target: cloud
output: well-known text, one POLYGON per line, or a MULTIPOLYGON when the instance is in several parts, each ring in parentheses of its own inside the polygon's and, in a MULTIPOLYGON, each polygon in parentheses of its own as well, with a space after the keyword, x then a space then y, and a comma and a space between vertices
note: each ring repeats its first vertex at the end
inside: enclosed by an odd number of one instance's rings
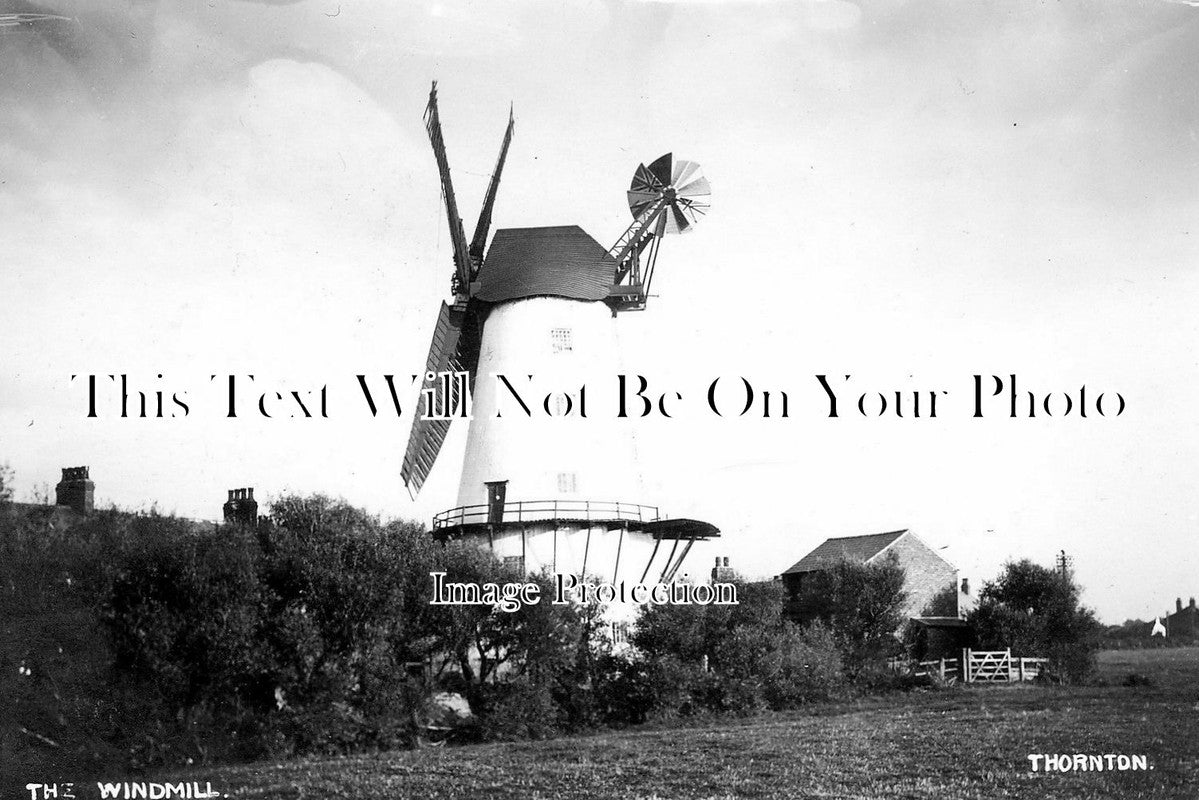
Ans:
POLYGON ((724 9, 743 9, 749 6, 773 6, 784 9, 790 18, 797 19, 810 28, 820 30, 846 30, 855 27, 862 19, 862 10, 857 3, 846 0, 636 0, 637 4, 650 5, 706 7, 724 9))
MULTIPOLYGON (((650 362, 664 352, 682 379, 716 370, 744 374, 803 373, 842 364, 863 375, 899 367, 932 381, 992 364, 1098 380, 1146 397, 1190 397, 1192 384, 1153 386, 1187 374, 1176 343, 1194 339, 1194 237, 1181 234, 1194 216, 1196 97, 1187 78, 1199 70, 1199 29, 1186 8, 1052 4, 857 4, 834 0, 746 3, 399 3, 368 0, 290 4, 55 0, 36 6, 72 16, 72 25, 0 36, 0 218, 5 221, 4 289, 19 298, 0 319, 3 364, 5 452, 23 475, 52 474, 56 463, 106 460, 105 492, 125 503, 153 494, 191 513, 209 513, 229 474, 258 474, 273 484, 338 492, 378 508, 401 510, 396 476, 405 430, 354 425, 345 406, 322 428, 181 424, 92 427, 50 403, 71 371, 165 370, 174 377, 238 369, 323 378, 372 370, 400 373, 423 362, 434 305, 445 295, 449 260, 436 174, 419 119, 430 78, 440 78, 446 134, 463 214, 473 221, 512 98, 518 129, 497 208, 497 226, 579 223, 605 241, 629 223, 623 195, 633 165, 673 148, 701 162, 715 187, 714 210, 697 234, 668 242, 652 314, 623 323, 650 362), (798 314, 762 315, 759 301, 729 302, 730 275, 749 296, 788 297, 798 314)), ((1010 477, 977 463, 929 481, 965 455, 959 440, 824 431, 817 442, 796 418, 794 427, 694 428, 659 449, 665 473, 690 439, 717 438, 709 453, 796 454, 813 495, 834 499, 813 505, 807 526, 849 525, 837 500, 866 458, 884 491, 870 514, 903 516, 926 491, 946 530, 974 516, 985 495, 1015 497, 1030 543, 1066 501, 1040 505, 1030 490, 1061 472, 1023 463, 1025 441, 1005 435, 972 451, 1011 448, 1010 477), (896 483, 884 468, 891 458, 913 465, 896 483)), ((1191 474, 1162 436, 1195 439, 1184 408, 1139 406, 1124 428, 1126 453, 1107 440, 1056 454, 1113 469, 1074 487, 1084 518, 1097 491, 1128 502, 1096 541, 1116 542, 1151 494, 1157 507, 1194 509, 1191 474), (1170 472, 1151 488, 1127 484, 1131 473, 1170 472)), ((712 513, 737 518, 727 493, 711 492, 712 513)), ((770 494, 750 469, 745 491, 770 494)), ((689 467, 699 478, 716 467, 700 458, 689 467)), ((762 522, 793 533, 794 519, 762 522)), ((680 509, 694 486, 678 483, 680 509)), ((1069 530, 1095 531, 1088 517, 1069 530)))

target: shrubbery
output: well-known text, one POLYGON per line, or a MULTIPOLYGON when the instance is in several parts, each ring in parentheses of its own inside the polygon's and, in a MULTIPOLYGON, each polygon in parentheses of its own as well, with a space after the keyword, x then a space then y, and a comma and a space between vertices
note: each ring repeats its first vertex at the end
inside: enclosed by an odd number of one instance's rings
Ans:
POLYGON ((452 580, 511 580, 517 577, 477 547, 437 545, 420 527, 404 523, 385 524, 336 500, 315 496, 285 498, 272 507, 270 522, 257 530, 198 524, 163 516, 99 512, 63 531, 53 529, 53 509, 13 507, 0 512, 0 696, 0 763, 88 772, 123 764, 134 771, 159 765, 357 751, 402 746, 414 740, 413 712, 438 683, 451 683, 479 709, 484 736, 543 736, 575 723, 574 717, 591 711, 558 700, 571 697, 594 625, 572 607, 538 604, 509 615, 481 606, 430 606, 430 571, 446 571, 452 580))
POLYGON ((1000 575, 983 587, 978 606, 968 617, 975 630, 980 648, 999 649, 1010 648, 1014 655, 1049 658, 1048 663, 1042 673, 1045 679, 1061 683, 1080 683, 1091 677, 1095 669, 1095 654, 1099 647, 1102 628, 1093 611, 1081 604, 1079 588, 1069 576, 1026 560, 1006 564, 1000 575))
POLYGON ((835 695, 843 685, 844 659, 857 656, 841 615, 798 624, 785 616, 781 586, 738 582, 739 606, 643 606, 630 647, 614 653, 604 641, 603 609, 539 603, 507 614, 485 606, 430 605, 430 571, 445 571, 448 580, 471 582, 525 580, 476 546, 436 543, 426 531, 410 523, 385 524, 346 503, 318 496, 282 498, 257 529, 200 524, 163 516, 101 511, 58 531, 53 509, 16 506, 0 509, 0 732, 0 762, 34 771, 80 775, 124 766, 136 771, 162 766, 374 750, 412 745, 422 704, 437 690, 466 696, 476 719, 469 735, 484 738, 541 738, 567 732, 681 716, 791 708, 835 695))
POLYGON ((894 634, 904 621, 903 608, 907 595, 904 588, 905 572, 892 552, 880 563, 860 563, 844 559, 826 569, 804 575, 797 595, 788 601, 786 613, 789 618, 803 624, 820 623, 828 628, 842 657, 846 672, 853 678, 865 678, 867 673, 877 672, 889 656, 897 655, 901 648, 894 634))
POLYGON ((630 659, 624 669, 613 673, 632 706, 621 714, 635 722, 650 715, 669 716, 719 711, 742 713, 756 710, 789 708, 829 697, 842 683, 841 658, 829 630, 818 623, 802 628, 784 618, 782 589, 776 584, 748 584, 738 581, 739 606, 645 606, 641 611, 633 638, 641 657, 630 659))

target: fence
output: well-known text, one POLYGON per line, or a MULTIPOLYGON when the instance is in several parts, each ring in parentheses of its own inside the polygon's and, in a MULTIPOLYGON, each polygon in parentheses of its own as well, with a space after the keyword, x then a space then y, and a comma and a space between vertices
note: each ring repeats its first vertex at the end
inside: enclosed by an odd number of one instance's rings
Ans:
POLYGON ((1047 659, 1037 658, 1013 657, 1009 649, 1004 651, 977 651, 963 648, 961 657, 917 662, 910 662, 895 658, 888 664, 892 669, 905 672, 916 677, 932 677, 948 683, 961 682, 1021 682, 1035 680, 1040 674, 1047 659))
POLYGON ((964 681, 969 682, 1021 682, 1035 680, 1040 674, 1047 659, 1032 657, 1012 657, 1010 649, 1002 651, 976 651, 964 649, 962 658, 965 665, 964 681))
POLYGON ((635 503, 552 499, 546 500, 504 502, 502 512, 488 504, 462 506, 437 514, 433 520, 433 531, 474 524, 485 524, 496 518, 506 522, 531 522, 552 520, 569 521, 615 521, 645 523, 660 519, 659 508, 635 503))
POLYGON ((960 659, 941 659, 934 661, 925 661, 914 664, 912 674, 917 677, 923 677, 928 676, 935 677, 944 682, 951 683, 960 680, 960 659))

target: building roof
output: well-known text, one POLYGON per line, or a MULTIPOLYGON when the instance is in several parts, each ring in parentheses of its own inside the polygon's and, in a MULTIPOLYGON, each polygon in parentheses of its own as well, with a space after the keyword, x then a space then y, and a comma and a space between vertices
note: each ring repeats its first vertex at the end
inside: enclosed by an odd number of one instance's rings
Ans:
POLYGON ((883 533, 827 539, 782 574, 792 574, 816 571, 829 568, 841 561, 847 560, 857 563, 867 562, 909 531, 906 529, 883 533))
POLYGON ((568 226, 500 229, 496 231, 485 260, 478 274, 479 285, 473 296, 487 302, 498 302, 535 296, 555 296, 584 300, 603 300, 610 293, 616 269, 616 261, 607 253, 607 249, 578 226, 568 226))

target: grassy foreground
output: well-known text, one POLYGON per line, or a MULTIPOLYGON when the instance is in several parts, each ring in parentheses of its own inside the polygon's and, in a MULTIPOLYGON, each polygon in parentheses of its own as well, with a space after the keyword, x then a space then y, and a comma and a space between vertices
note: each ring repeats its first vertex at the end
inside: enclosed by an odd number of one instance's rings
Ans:
POLYGON ((1199 648, 1104 653, 1101 660, 1108 685, 1082 688, 1003 686, 925 691, 747 719, 720 719, 675 729, 638 730, 541 742, 476 746, 197 771, 187 778, 212 781, 213 787, 237 798, 828 798, 1144 798, 1199 797, 1199 648), (1145 754, 1153 768, 1143 772, 1030 773, 1029 753, 1145 754), (1130 672, 1149 676, 1152 685, 1127 687, 1120 684, 1130 672))

